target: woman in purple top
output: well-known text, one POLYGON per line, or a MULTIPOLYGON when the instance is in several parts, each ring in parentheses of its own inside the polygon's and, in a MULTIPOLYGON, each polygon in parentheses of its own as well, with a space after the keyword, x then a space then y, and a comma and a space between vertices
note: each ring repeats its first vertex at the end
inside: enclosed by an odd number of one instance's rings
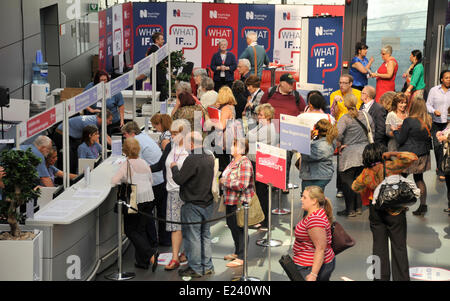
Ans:
POLYGON ((79 145, 78 150, 78 159, 97 159, 102 149, 100 144, 98 143, 99 139, 99 133, 98 128, 94 125, 88 125, 83 129, 83 133, 82 138, 83 143, 79 145))

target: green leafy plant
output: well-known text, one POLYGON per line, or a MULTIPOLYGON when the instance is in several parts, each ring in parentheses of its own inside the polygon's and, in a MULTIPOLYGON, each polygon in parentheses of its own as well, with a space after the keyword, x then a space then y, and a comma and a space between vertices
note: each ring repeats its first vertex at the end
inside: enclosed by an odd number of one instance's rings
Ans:
MULTIPOLYGON (((171 87, 172 93, 175 92, 175 81, 185 81, 189 82, 191 78, 191 75, 189 74, 182 73, 178 74, 179 71, 181 67, 185 66, 186 60, 182 50, 178 50, 180 51, 172 51, 170 55, 171 61, 172 75, 179 74, 176 76, 172 76, 171 81, 171 87)), ((167 85, 166 83, 168 90, 168 82, 167 85)))
POLYGON ((36 198, 40 196, 40 190, 35 188, 39 180, 39 177, 36 168, 42 160, 36 156, 32 152, 30 148, 25 151, 19 150, 4 150, 1 154, 1 165, 5 170, 6 175, 3 178, 3 182, 5 186, 3 190, 3 197, 0 201, 0 215, 7 219, 7 221, 10 226, 10 234, 14 237, 19 237, 21 233, 19 223, 20 216, 17 211, 18 208, 29 200, 36 198))

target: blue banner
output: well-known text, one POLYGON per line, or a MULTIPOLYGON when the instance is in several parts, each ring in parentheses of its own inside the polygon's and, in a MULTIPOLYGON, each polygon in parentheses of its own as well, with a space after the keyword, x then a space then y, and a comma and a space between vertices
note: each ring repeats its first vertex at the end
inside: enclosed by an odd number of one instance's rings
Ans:
MULTIPOLYGON (((329 18, 313 18, 309 19, 308 50, 308 83, 323 84, 324 88, 323 92, 324 96, 328 96, 334 91, 339 89, 339 79, 341 75, 342 63, 342 50, 343 28, 343 17, 331 17, 329 18)), ((325 97, 329 102, 329 97, 325 97)))
POLYGON ((238 42, 238 55, 239 57, 248 46, 246 40, 246 33, 250 31, 256 31, 258 38, 257 43, 265 48, 267 54, 271 63, 273 60, 273 51, 275 12, 275 5, 262 5, 240 4, 239 7, 238 42))
POLYGON ((134 62, 137 62, 145 57, 147 51, 153 43, 151 36, 156 32, 163 32, 165 41, 167 41, 166 33, 167 15, 167 5, 165 2, 159 3, 133 2, 134 41, 134 62))

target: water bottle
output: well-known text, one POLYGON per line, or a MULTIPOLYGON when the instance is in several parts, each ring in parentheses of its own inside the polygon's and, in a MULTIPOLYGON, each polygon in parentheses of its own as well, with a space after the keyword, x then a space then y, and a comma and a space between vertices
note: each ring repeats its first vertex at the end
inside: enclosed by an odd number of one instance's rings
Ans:
POLYGON ((48 83, 48 64, 47 62, 43 62, 42 54, 41 50, 37 50, 36 53, 36 60, 32 65, 33 77, 32 82, 35 84, 44 84, 48 83))

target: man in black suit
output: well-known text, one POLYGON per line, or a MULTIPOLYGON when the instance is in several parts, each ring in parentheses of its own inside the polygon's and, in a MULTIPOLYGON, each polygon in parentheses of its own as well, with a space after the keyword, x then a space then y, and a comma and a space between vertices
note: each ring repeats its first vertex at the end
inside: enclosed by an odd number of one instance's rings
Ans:
POLYGON ((385 134, 386 129, 386 125, 385 125, 387 113, 383 106, 382 106, 374 100, 376 95, 376 91, 374 87, 370 86, 365 86, 361 93, 361 99, 363 103, 360 108, 360 110, 364 110, 366 112, 371 116, 373 120, 375 125, 375 129, 371 129, 374 135, 374 139, 375 143, 379 143, 387 145, 387 138, 385 134))
MULTIPOLYGON (((168 97, 168 93, 166 85, 167 80, 166 76, 167 70, 167 66, 166 68, 167 61, 163 60, 157 65, 156 78, 156 90, 161 92, 160 96, 159 101, 165 101, 168 97)), ((159 50, 165 43, 164 36, 162 32, 157 32, 152 35, 153 44, 147 51, 146 56, 147 56, 159 50)))

